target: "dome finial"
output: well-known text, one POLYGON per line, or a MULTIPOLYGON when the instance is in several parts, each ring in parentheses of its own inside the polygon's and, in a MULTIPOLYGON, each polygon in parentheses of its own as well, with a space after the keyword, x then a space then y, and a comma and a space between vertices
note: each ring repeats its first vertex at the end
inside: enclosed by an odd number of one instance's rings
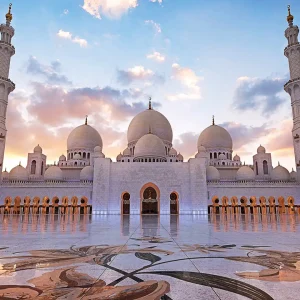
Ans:
POLYGON ((151 103, 152 97, 149 97, 149 110, 152 110, 152 101, 151 103))
POLYGON ((280 162, 278 160, 278 166, 280 166, 280 162))
POLYGON ((149 124, 149 134, 152 134, 151 126, 149 124))
POLYGON ((21 161, 19 161, 19 166, 21 166, 21 161))
POLYGON ((293 24, 293 20, 294 18, 292 14, 291 16, 290 5, 286 6, 288 7, 288 13, 287 20, 290 26, 294 25, 293 24))
POLYGON ((11 9, 12 5, 10 2, 9 7, 9 9, 7 14, 6 15, 6 25, 9 26, 13 18, 13 17, 11 13, 11 9))
POLYGON ((212 125, 215 125, 214 114, 212 117, 212 125))
POLYGON ((86 115, 85 121, 85 125, 87 125, 87 121, 88 115, 86 115))

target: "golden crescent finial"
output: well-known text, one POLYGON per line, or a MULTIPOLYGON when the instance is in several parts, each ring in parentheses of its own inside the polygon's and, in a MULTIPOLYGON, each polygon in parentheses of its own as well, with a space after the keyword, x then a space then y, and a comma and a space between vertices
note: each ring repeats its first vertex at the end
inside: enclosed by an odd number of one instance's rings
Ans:
POLYGON ((293 15, 291 15, 290 5, 288 5, 287 8, 288 8, 288 12, 287 21, 290 23, 292 23, 294 18, 293 15))
POLYGON ((7 15, 6 13, 6 18, 7 22, 11 23, 9 22, 11 22, 13 17, 11 13, 12 3, 9 4, 9 9, 7 15))

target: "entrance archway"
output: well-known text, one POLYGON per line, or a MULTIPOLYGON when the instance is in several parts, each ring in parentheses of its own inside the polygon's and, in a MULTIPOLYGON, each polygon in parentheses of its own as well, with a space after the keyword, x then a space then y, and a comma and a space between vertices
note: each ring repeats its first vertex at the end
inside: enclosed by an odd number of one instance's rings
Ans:
POLYGON ((179 211, 178 206, 178 201, 179 197, 177 192, 172 192, 170 195, 170 214, 178 214, 179 211))
POLYGON ((124 192, 122 195, 122 200, 121 198, 122 204, 122 214, 130 214, 130 194, 128 192, 124 192))
POLYGON ((159 213, 160 199, 160 192, 158 188, 155 184, 151 183, 148 183, 142 187, 140 194, 141 202, 141 214, 157 214, 159 213))

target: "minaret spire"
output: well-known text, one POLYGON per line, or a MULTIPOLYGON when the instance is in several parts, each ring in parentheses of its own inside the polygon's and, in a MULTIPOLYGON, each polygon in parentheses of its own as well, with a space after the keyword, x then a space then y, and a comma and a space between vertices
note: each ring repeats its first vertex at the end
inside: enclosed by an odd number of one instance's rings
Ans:
POLYGON ((300 92, 299 88, 300 84, 300 57, 298 36, 299 34, 299 27, 293 24, 294 17, 291 13, 290 7, 288 4, 288 14, 287 19, 289 26, 285 31, 285 36, 288 42, 287 46, 284 50, 284 55, 288 58, 290 75, 290 79, 284 86, 285 91, 290 95, 292 107, 293 125, 292 133, 293 137, 293 141, 297 174, 297 180, 300 181, 300 113, 299 109, 300 105, 300 92))
POLYGON ((152 97, 149 97, 149 110, 152 110, 152 97))
POLYGON ((9 74, 11 57, 15 54, 15 49, 12 43, 12 39, 14 35, 14 28, 10 25, 13 18, 11 11, 12 6, 10 3, 7 14, 5 15, 6 23, 0 25, 0 85, 2 88, 2 92, 0 92, 0 172, 2 171, 4 156, 6 137, 7 130, 6 127, 6 114, 8 102, 8 95, 15 89, 15 85, 9 78, 9 74))
POLYGON ((294 26, 293 25, 293 19, 294 19, 293 15, 291 15, 290 5, 286 6, 288 7, 288 13, 287 20, 289 24, 290 27, 294 26))

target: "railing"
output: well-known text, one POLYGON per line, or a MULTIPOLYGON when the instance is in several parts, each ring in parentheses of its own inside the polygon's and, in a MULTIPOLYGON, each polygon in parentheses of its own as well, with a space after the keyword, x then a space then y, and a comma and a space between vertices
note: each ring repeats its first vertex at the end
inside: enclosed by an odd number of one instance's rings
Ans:
POLYGON ((0 44, 5 44, 10 46, 11 47, 15 50, 15 48, 12 44, 5 41, 0 40, 0 44))
POLYGON ((46 187, 54 185, 63 186, 76 186, 80 187, 85 186, 91 186, 93 185, 93 181, 9 181, 11 182, 2 181, 2 182, 0 185, 1 187, 20 186, 20 187, 25 186, 29 186, 33 187, 36 186, 40 186, 38 187, 44 186, 46 187))
POLYGON ((207 184, 210 186, 265 186, 265 187, 278 185, 283 186, 299 186, 300 184, 299 182, 293 181, 241 181, 231 180, 229 181, 207 181, 207 184))

